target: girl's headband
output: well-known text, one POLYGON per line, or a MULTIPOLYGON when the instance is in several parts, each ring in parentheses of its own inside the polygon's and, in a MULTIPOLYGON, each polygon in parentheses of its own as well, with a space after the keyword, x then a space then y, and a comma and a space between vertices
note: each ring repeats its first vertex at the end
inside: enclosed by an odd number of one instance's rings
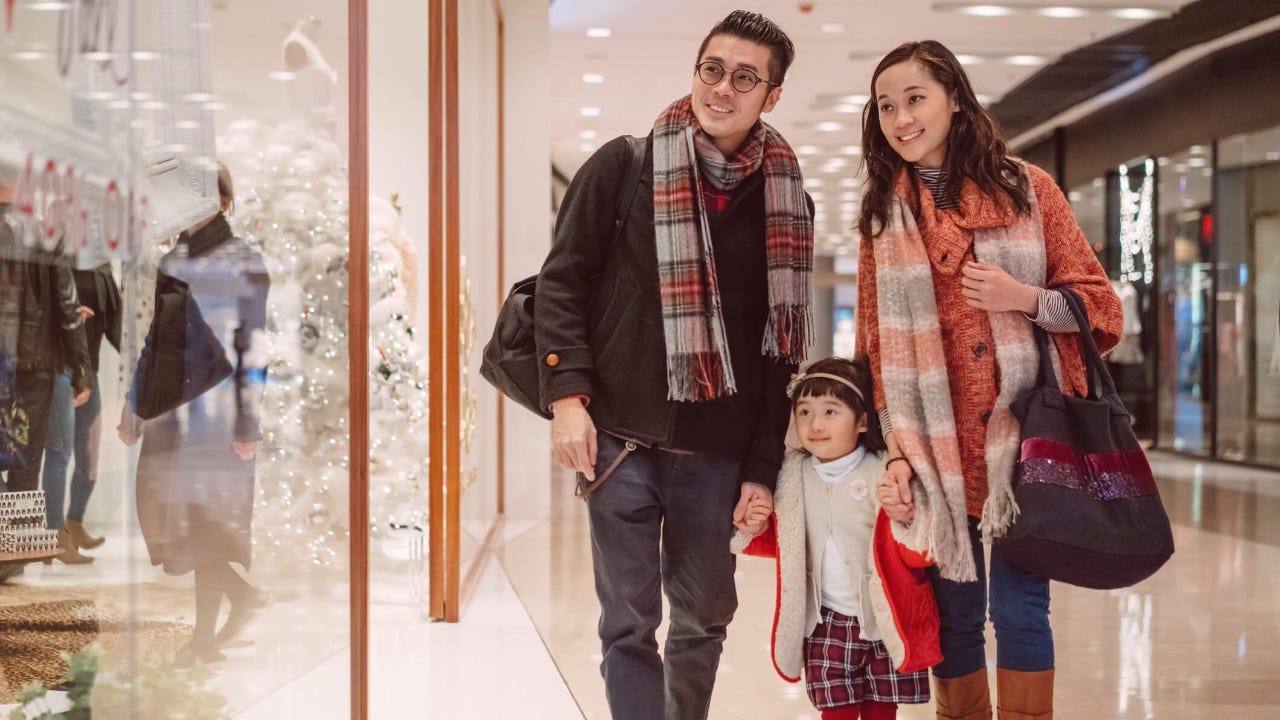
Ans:
POLYGON ((819 373, 802 373, 797 375, 793 375, 787 389, 787 394, 789 398, 793 396, 795 392, 802 383, 808 380, 817 378, 833 380, 838 382, 848 387, 865 403, 866 399, 862 391, 851 381, 843 377, 834 374, 817 372, 819 373))

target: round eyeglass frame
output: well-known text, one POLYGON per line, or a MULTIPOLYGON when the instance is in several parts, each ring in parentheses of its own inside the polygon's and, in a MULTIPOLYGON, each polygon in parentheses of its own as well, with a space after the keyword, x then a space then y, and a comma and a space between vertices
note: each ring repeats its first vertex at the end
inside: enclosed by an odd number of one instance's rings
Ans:
POLYGON ((704 85, 717 86, 722 82, 726 73, 730 79, 730 84, 736 92, 743 94, 750 93, 761 83, 771 87, 778 87, 781 83, 774 83, 759 77, 754 71, 746 68, 739 68, 731 71, 721 63, 713 60, 708 60, 695 64, 695 74, 704 85), (712 83, 703 76, 703 66, 712 66, 719 69, 720 77, 712 83), (736 73, 745 73, 750 75, 753 80, 749 88, 741 88, 737 81, 736 73))

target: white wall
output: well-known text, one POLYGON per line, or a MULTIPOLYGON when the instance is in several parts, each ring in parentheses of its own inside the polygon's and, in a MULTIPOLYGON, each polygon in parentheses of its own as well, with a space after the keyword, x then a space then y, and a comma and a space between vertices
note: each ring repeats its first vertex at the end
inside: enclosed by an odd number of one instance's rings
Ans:
MULTIPOLYGON (((506 68, 505 147, 506 156, 505 288, 517 280, 538 271, 550 245, 550 124, 551 106, 549 56, 550 34, 547 0, 504 0, 506 68)), ((505 425, 506 447, 506 510, 509 520, 539 520, 550 516, 550 476, 551 448, 548 422, 513 403, 507 401, 505 425)))
MULTIPOLYGON (((418 252, 416 325, 425 329, 427 315, 429 162, 427 144, 428 122, 428 4, 424 2, 398 3, 371 2, 368 9, 369 57, 368 85, 369 101, 369 178, 371 195, 390 200, 392 193, 399 193, 403 223, 418 252)), ((417 334, 421 353, 426 356, 426 331, 417 334)))

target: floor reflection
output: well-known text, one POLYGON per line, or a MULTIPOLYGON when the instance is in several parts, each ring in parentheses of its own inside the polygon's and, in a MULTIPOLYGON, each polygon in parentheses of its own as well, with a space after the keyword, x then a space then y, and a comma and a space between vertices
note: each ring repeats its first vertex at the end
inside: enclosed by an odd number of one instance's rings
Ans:
MULTIPOLYGON (((1110 718, 1259 720, 1280 715, 1280 572, 1280 473, 1191 461, 1155 452, 1151 460, 1174 526, 1177 551, 1169 564, 1149 580, 1126 590, 1102 592, 1055 584, 1051 587, 1058 673, 1056 717, 1061 720, 1110 718)), ((583 503, 572 498, 570 478, 562 473, 555 478, 552 521, 511 527, 501 555, 507 574, 586 718, 608 718, 598 666, 600 650, 594 627, 599 613, 593 590, 587 523, 583 503)), ((790 685, 777 678, 767 655, 774 596, 772 563, 747 558, 738 564, 740 608, 731 628, 713 701, 712 719, 818 718, 799 685, 790 685)), ((906 720, 934 718, 931 706, 903 706, 898 716, 906 720)), ((989 663, 994 664, 994 643, 988 632, 989 663)))

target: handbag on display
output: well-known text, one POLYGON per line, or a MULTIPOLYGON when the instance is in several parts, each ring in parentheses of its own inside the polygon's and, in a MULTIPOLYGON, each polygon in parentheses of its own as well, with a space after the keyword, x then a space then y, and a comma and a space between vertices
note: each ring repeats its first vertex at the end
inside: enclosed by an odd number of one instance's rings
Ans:
POLYGON ((157 278, 155 309, 146 350, 148 357, 145 375, 136 389, 135 413, 144 420, 149 420, 171 411, 208 391, 233 373, 233 368, 220 341, 204 319, 187 283, 166 273, 160 273, 157 278))
POLYGON ((1089 389, 1087 398, 1077 398, 1062 392, 1050 359, 1048 334, 1038 326, 1033 327, 1041 361, 1037 386, 1011 402, 1011 410, 1021 424, 1021 453, 1013 488, 1020 513, 1004 537, 996 539, 993 548, 1017 568, 1046 578, 1087 588, 1110 589, 1132 586, 1156 572, 1174 553, 1173 534, 1147 459, 1132 428, 1130 414, 1124 406, 1094 340, 1084 303, 1072 290, 1061 291, 1078 323, 1089 389))
MULTIPOLYGON (((483 351, 480 369, 481 376, 504 395, 529 410, 549 419, 553 414, 540 402, 539 368, 534 329, 534 313, 538 275, 534 275, 515 283, 499 311, 493 332, 483 351)), ((626 136, 631 152, 615 214, 613 242, 617 242, 641 176, 646 143, 644 138, 626 136)))

